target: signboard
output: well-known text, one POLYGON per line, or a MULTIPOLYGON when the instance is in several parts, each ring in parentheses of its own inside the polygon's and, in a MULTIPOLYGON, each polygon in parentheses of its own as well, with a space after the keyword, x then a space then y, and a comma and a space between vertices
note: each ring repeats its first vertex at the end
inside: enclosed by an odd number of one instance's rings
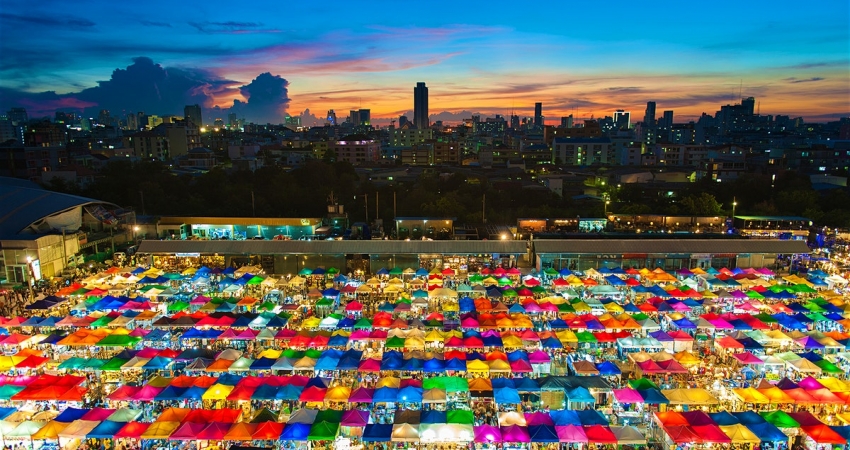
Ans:
POLYGON ((175 256, 178 257, 200 257, 200 253, 176 253, 175 256))
POLYGON ((708 254, 692 254, 691 257, 691 259, 710 259, 712 255, 708 254))
POLYGON ((31 264, 33 277, 35 281, 41 280, 42 276, 41 268, 40 265, 40 261, 39 259, 35 259, 29 264, 31 264))

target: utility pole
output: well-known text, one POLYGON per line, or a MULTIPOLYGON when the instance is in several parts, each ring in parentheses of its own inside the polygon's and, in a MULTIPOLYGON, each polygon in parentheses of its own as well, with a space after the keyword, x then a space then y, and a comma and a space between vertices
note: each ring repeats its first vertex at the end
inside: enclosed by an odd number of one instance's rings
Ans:
POLYGON ((254 196, 254 192, 252 189, 251 194, 252 212, 252 217, 256 217, 255 208, 255 201, 254 196))
POLYGON ((397 217, 397 211, 396 196, 396 192, 394 189, 393 196, 393 219, 394 225, 396 228, 395 233, 396 231, 396 238, 398 239, 397 217))
POLYGON ((486 224, 486 194, 482 194, 482 215, 483 223, 486 224))

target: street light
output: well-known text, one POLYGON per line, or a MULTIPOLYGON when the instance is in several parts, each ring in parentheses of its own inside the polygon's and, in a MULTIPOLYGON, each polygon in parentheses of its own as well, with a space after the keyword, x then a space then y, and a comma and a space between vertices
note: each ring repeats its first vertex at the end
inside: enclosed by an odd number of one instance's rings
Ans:
POLYGON ((34 299, 34 293, 35 275, 32 263, 33 263, 33 259, 31 256, 27 256, 26 259, 28 272, 27 276, 28 282, 29 300, 31 303, 34 299))
POLYGON ((735 215, 735 211, 737 204, 735 197, 733 197, 733 201, 732 206, 733 206, 732 213, 732 217, 734 220, 735 215))
POLYGON ((606 200, 604 204, 604 214, 607 218, 607 210, 609 203, 610 205, 610 200, 606 200))

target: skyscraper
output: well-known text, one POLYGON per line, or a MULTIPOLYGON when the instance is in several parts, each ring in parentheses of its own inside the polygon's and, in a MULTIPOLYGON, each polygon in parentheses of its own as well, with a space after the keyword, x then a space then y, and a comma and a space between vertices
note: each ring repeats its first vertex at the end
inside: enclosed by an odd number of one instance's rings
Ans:
POLYGON ((644 126, 648 128, 648 129, 652 129, 656 128, 656 103, 651 101, 647 103, 644 119, 644 126))
POLYGON ((197 104, 192 105, 186 105, 184 108, 184 119, 187 121, 192 122, 195 126, 199 128, 203 126, 202 119, 202 114, 200 106, 197 104))
POLYGON ((542 103, 538 102, 539 103, 535 103, 534 118, 534 122, 533 122, 535 127, 542 127, 543 125, 544 119, 542 113, 542 103))
POLYGON ((620 129, 626 129, 630 128, 630 113, 620 109, 615 111, 614 114, 613 120, 615 128, 620 129))
POLYGON ((414 89, 414 125, 419 129, 424 129, 430 126, 429 120, 428 89, 424 82, 417 82, 417 83, 414 89))

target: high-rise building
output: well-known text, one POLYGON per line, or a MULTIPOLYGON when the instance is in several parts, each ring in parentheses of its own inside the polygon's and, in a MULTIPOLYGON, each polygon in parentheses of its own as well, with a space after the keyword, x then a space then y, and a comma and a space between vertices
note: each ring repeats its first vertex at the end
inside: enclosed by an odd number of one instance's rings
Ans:
POLYGON ((429 117, 428 94, 428 89, 424 82, 417 82, 417 83, 414 89, 414 124, 417 128, 422 129, 428 128, 430 126, 429 117))
POLYGON ((8 111, 7 115, 7 119, 11 121, 13 125, 18 126, 25 126, 28 121, 28 116, 27 112, 25 108, 17 107, 13 107, 8 111))
POLYGON ((138 131, 139 127, 138 122, 138 117, 136 114, 132 113, 127 115, 127 120, 126 122, 128 131, 129 130, 138 131))
POLYGON ((626 129, 630 128, 630 112, 627 112, 621 109, 619 109, 614 112, 613 123, 614 121, 614 127, 618 129, 626 129))
POLYGON ((238 123, 237 114, 233 112, 229 112, 231 113, 228 113, 228 127, 234 128, 238 127, 238 123))
POLYGON ((644 126, 648 129, 656 129, 656 102, 651 101, 647 103, 644 118, 644 126))
POLYGON ((563 117, 561 117, 561 123, 560 127, 563 128, 573 128, 574 124, 574 119, 572 113, 571 115, 563 117))
POLYGON ((357 112, 359 113, 359 117, 358 124, 362 126, 370 126, 371 124, 371 114, 370 109, 361 109, 357 112))
POLYGON ((511 115, 510 120, 510 128, 516 130, 520 129, 520 119, 518 115, 511 115))
POLYGON ((542 112, 542 103, 538 102, 539 103, 535 103, 534 116, 534 121, 533 123, 535 127, 542 127, 543 125, 544 120, 542 112))
POLYGON ((328 111, 326 120, 329 125, 333 126, 338 125, 335 111, 332 109, 328 111))
POLYGON ((659 121, 658 132, 659 138, 662 140, 671 141, 671 132, 673 128, 673 123, 674 111, 668 110, 663 112, 663 116, 659 121))
POLYGON ((203 126, 202 119, 202 114, 201 107, 197 104, 192 105, 186 105, 184 108, 184 119, 191 122, 197 127, 199 128, 203 126))

